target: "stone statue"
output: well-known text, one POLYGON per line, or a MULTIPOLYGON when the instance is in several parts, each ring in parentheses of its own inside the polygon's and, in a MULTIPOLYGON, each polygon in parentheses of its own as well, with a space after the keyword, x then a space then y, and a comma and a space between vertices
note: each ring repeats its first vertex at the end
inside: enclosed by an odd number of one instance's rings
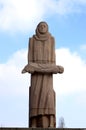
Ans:
POLYGON ((29 89, 29 126, 33 128, 40 127, 45 128, 52 127, 56 127, 55 110, 55 93, 53 89, 53 74, 59 73, 63 73, 64 69, 62 66, 58 66, 56 65, 55 54, 55 44, 53 36, 48 32, 48 26, 46 22, 40 22, 37 26, 36 30, 36 34, 32 36, 29 40, 28 60, 28 64, 26 65, 22 71, 22 73, 28 72, 31 73, 31 85, 29 89))

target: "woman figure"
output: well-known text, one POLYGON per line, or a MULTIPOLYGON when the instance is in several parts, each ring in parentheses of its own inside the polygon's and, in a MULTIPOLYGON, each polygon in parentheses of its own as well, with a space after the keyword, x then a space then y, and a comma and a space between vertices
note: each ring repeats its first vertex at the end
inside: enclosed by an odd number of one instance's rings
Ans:
POLYGON ((29 91, 29 126, 32 127, 41 127, 45 128, 50 127, 55 127, 55 93, 53 89, 53 73, 61 73, 63 72, 63 68, 58 67, 56 65, 55 60, 55 46, 54 39, 48 31, 48 26, 46 22, 40 22, 37 27, 36 29, 36 33, 33 37, 29 39, 29 43, 28 60, 28 65, 24 68, 23 72, 27 72, 31 73, 31 85, 29 91), (56 70, 56 66, 58 68, 56 70))

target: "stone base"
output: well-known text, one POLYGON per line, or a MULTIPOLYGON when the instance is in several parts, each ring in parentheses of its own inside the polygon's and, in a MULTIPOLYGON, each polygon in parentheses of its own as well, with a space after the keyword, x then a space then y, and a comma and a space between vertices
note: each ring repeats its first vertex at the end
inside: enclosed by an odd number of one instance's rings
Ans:
POLYGON ((10 128, 6 127, 1 127, 0 130, 86 130, 86 128, 14 128, 8 127, 10 128))

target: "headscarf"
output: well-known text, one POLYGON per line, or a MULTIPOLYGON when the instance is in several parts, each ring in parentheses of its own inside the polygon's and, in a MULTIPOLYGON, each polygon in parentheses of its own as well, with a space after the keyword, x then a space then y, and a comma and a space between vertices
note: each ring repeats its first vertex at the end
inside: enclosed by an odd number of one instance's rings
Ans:
POLYGON ((35 39, 43 41, 47 40, 49 38, 50 34, 47 29, 46 33, 42 34, 41 34, 38 29, 40 24, 43 23, 45 23, 47 27, 48 30, 48 26, 46 22, 40 22, 37 26, 36 31, 36 35, 34 35, 35 39))

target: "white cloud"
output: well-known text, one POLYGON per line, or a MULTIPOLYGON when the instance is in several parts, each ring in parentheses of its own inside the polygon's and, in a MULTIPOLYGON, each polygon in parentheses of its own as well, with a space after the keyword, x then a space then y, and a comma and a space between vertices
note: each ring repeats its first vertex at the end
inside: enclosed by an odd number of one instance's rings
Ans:
POLYGON ((30 81, 29 82, 30 75, 27 74, 27 76, 22 75, 21 72, 23 68, 26 63, 25 64, 26 55, 27 55, 25 50, 22 50, 17 52, 7 61, 8 62, 4 64, 0 64, 0 96, 11 95, 9 96, 14 95, 14 96, 19 95, 28 95, 28 88, 30 81))
POLYGON ((86 44, 82 44, 80 47, 81 52, 82 51, 86 51, 86 44))
POLYGON ((0 29, 5 30, 12 30, 19 31, 17 30, 23 31, 32 30, 39 21, 44 19, 45 16, 48 16, 52 14, 52 13, 56 13, 60 15, 63 15, 76 12, 80 12, 84 10, 85 9, 81 7, 84 6, 86 6, 86 1, 84 0, 57 0, 59 1, 53 0, 39 0, 41 1, 35 0, 30 0, 32 1, 24 0, 0 0, 0 29))
POLYGON ((69 94, 74 92, 85 91, 86 91, 86 77, 85 79, 86 75, 86 65, 85 63, 75 51, 75 53, 71 53, 70 50, 66 49, 62 48, 64 49, 59 49, 56 51, 57 57, 57 64, 60 64, 64 66, 64 74, 60 75, 55 75, 54 80, 54 84, 55 90, 56 90, 58 94, 69 94), (57 87, 56 85, 57 83, 57 87))
POLYGON ((0 10, 0 28, 3 29, 8 30, 13 29, 24 30, 22 29, 26 30, 31 29, 37 21, 39 21, 42 17, 44 13, 44 11, 41 5, 41 2, 37 2, 37 0, 30 0, 32 1, 24 0, 3 0, 5 1, 1 1, 0 4, 2 4, 2 6, 0 10))
MULTIPOLYGON (((58 95, 65 94, 69 94, 75 92, 82 91, 86 91, 86 64, 84 62, 77 53, 71 53, 69 49, 61 48, 56 50, 57 59, 56 57, 57 64, 64 66, 64 72, 61 76, 60 74, 54 75, 54 86, 55 90, 58 95)), ((21 71, 23 68, 27 63, 27 52, 26 50, 22 50, 17 52, 8 60, 8 62, 4 64, 0 64, 0 95, 10 95, 8 94, 17 95, 28 95, 28 87, 30 84, 30 79, 29 74, 22 75, 21 72, 21 71)))

